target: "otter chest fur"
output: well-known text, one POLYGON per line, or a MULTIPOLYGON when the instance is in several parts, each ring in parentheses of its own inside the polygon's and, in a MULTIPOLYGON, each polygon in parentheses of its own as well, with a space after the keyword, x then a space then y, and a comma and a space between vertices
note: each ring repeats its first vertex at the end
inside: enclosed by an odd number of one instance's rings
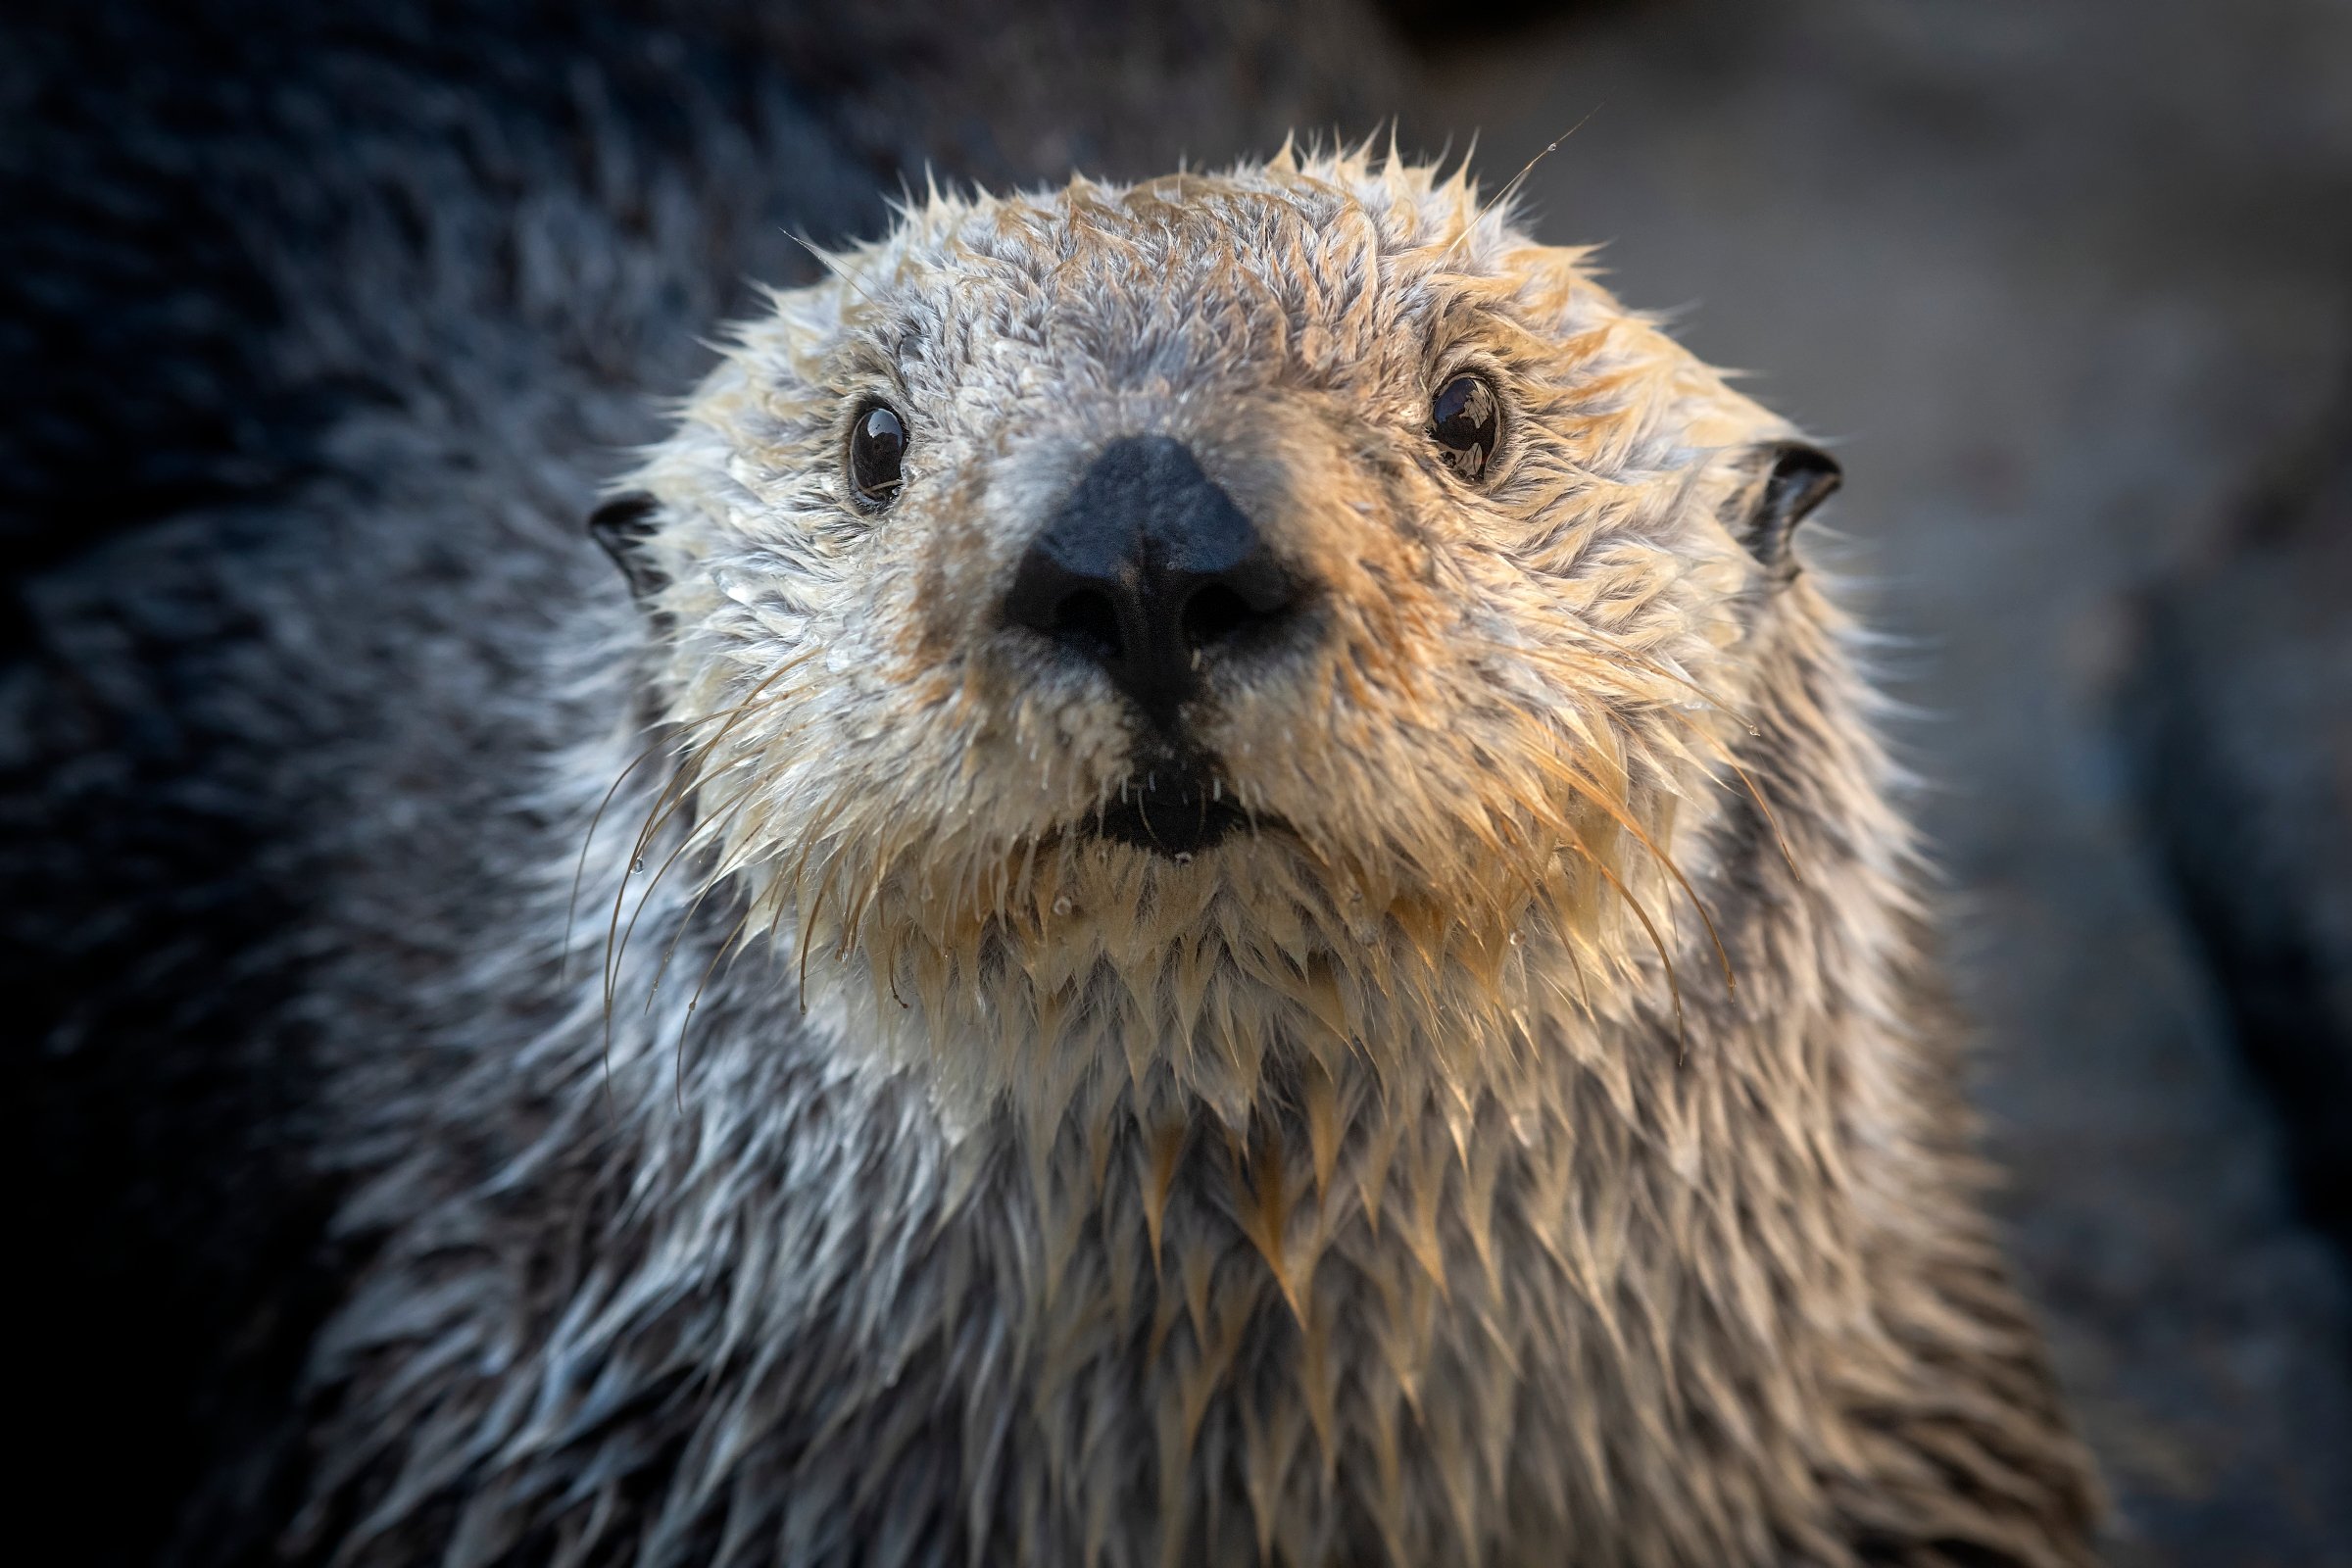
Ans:
POLYGON ((1838 615, 1789 551, 1789 530, 1836 484, 1836 465, 1599 287, 1578 251, 1539 246, 1461 179, 1390 160, 1284 157, 1258 168, 1002 199, 936 196, 751 322, 596 527, 633 590, 580 615, 570 678, 605 704, 610 730, 551 759, 539 811, 571 849, 533 895, 534 964, 484 960, 462 1080, 387 1129, 346 1218, 379 1250, 316 1354, 318 1478, 289 1544, 334 1562, 855 1564, 2079 1564, 2090 1561, 2091 1484, 1986 1229, 1925 940, 1920 872, 1838 615))

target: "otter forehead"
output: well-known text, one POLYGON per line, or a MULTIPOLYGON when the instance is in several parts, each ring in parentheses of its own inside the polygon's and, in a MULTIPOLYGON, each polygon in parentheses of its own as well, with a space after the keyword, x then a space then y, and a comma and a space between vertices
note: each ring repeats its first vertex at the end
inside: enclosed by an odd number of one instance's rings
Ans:
POLYGON ((1645 319, 1624 310, 1585 270, 1586 250, 1536 245, 1460 175, 1442 180, 1431 169, 1337 160, 1300 169, 1286 161, 1219 175, 1181 174, 1126 188, 1076 181, 1059 191, 1007 197, 942 197, 911 211, 885 241, 839 258, 837 282, 787 299, 770 335, 753 331, 746 346, 776 349, 813 382, 881 374, 951 413, 964 406, 980 419, 1028 403, 1063 408, 1156 389, 1194 396, 1328 391, 1359 417, 1415 416, 1413 393, 1434 358, 1478 351, 1538 381, 1587 422, 1567 455, 1600 472, 1667 459, 1675 446, 1735 435, 1760 415, 1645 319))
POLYGON ((1078 183, 1050 194, 941 205, 913 215, 883 257, 890 282, 870 295, 882 318, 872 334, 911 376, 934 376, 944 390, 1023 350, 1052 366, 1057 394, 1087 385, 1102 392, 1157 380, 1356 390, 1388 380, 1486 312, 1512 311, 1554 328, 1600 319, 1603 298, 1575 272, 1573 252, 1548 251, 1507 258, 1478 238, 1476 202, 1464 183, 1371 188, 1271 168, 1219 176, 1178 175, 1124 189, 1078 183))

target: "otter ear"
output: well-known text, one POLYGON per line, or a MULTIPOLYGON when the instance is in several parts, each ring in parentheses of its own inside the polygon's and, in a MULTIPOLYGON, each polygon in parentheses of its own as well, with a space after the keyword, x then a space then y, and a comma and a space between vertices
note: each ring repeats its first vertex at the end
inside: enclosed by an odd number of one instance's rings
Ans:
POLYGON ((659 503, 651 496, 639 491, 614 497, 598 507, 590 515, 586 529, 619 568, 634 597, 643 602, 667 584, 667 578, 652 561, 645 545, 656 530, 659 503))
POLYGON ((1795 526, 1842 484, 1840 466, 1821 449, 1799 440, 1769 442, 1755 449, 1753 458, 1763 472, 1762 485, 1741 491, 1742 514, 1731 519, 1731 531, 1761 564, 1793 572, 1789 544, 1795 526))

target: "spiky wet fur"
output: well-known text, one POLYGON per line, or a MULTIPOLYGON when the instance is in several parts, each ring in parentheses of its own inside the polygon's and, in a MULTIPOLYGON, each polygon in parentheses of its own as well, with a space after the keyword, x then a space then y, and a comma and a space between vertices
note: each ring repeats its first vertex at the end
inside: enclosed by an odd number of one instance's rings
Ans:
POLYGON ((1919 867, 1840 618, 1808 576, 1759 565, 1736 533, 1759 492, 1758 444, 1789 432, 1596 284, 1581 252, 1537 246, 1462 180, 1387 159, 1284 156, 1260 168, 1003 199, 935 194, 741 333, 636 480, 661 503, 658 598, 583 642, 574 699, 628 719, 552 767, 539 813, 590 841, 540 889, 534 953, 484 959, 471 1030, 510 1038, 389 1128, 345 1223, 383 1246, 316 1358, 319 1471, 290 1544, 337 1562, 2083 1564, 2092 1489, 1985 1225, 1926 944, 1919 867), (1182 861, 1087 835, 1088 815, 1133 787, 1131 720, 1099 680, 995 615, 1017 553, 1091 450, 1144 431, 1179 436, 1318 587, 1316 635, 1273 666, 1219 674, 1189 717, 1258 828, 1182 861), (1431 388, 1470 365, 1503 390, 1511 433, 1482 486, 1448 473, 1424 434, 1431 388), (861 511, 840 471, 847 422, 865 396, 887 396, 914 430, 904 493, 886 514, 861 511), (513 1006, 519 962, 548 1004, 513 1006))

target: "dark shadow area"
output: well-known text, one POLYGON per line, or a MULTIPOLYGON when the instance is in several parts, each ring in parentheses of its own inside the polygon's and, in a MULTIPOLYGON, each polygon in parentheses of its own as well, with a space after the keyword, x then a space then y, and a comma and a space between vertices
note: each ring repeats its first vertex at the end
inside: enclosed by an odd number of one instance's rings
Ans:
POLYGON ((2268 1089, 2284 1132, 2294 1184, 2306 1216, 2352 1255, 2352 420, 2337 418, 2274 477, 2213 554, 2151 590, 2143 612, 2140 652, 2121 697, 2134 775, 2154 841, 2226 1006, 2237 1046, 2268 1089))

